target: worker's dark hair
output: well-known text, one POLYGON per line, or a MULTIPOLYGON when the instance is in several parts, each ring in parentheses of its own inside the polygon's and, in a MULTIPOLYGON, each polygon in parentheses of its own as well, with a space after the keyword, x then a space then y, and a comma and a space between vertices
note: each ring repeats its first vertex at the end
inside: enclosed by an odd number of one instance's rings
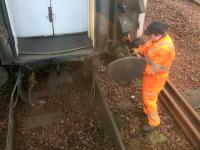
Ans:
POLYGON ((152 22, 147 28, 144 32, 145 35, 150 35, 154 34, 157 35, 162 34, 160 35, 165 35, 166 31, 168 30, 168 26, 164 23, 159 21, 154 21, 156 22, 152 22))

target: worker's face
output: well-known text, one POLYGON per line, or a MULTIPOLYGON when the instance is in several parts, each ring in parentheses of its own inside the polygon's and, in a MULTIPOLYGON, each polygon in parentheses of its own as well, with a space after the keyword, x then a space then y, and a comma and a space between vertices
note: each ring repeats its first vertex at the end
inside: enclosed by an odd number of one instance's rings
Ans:
POLYGON ((153 34, 151 35, 149 36, 151 37, 149 37, 152 42, 155 42, 161 39, 162 37, 162 35, 160 34, 157 35, 153 34))

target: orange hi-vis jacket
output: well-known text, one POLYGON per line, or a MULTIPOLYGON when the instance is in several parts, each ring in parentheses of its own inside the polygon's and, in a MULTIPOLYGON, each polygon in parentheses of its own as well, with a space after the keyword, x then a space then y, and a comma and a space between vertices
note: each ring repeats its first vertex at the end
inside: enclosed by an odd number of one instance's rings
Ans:
POLYGON ((159 92, 163 89, 166 81, 168 77, 170 68, 174 59, 175 59, 175 50, 174 45, 172 40, 168 34, 166 34, 163 38, 156 42, 147 42, 146 44, 139 47, 138 50, 144 57, 147 63, 145 69, 143 76, 143 97, 144 111, 147 115, 148 119, 148 123, 153 126, 156 126, 160 124, 160 120, 157 109, 157 101, 159 92))

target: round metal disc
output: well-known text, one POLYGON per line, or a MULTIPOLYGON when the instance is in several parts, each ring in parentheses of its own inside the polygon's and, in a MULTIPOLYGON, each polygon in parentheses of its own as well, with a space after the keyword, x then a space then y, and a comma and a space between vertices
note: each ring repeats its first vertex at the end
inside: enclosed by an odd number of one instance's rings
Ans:
POLYGON ((132 56, 128 56, 128 57, 121 58, 114 61, 110 63, 107 67, 107 73, 109 77, 110 78, 115 81, 131 81, 141 75, 142 75, 143 72, 145 67, 145 60, 142 58, 140 58, 132 56))

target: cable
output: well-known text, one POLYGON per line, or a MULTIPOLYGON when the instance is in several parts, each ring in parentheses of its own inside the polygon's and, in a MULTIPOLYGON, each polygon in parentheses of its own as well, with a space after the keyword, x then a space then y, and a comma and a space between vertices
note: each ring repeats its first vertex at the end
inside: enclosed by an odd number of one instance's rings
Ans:
MULTIPOLYGON (((11 106, 15 106, 13 105, 17 102, 13 103, 13 102, 16 90, 17 90, 17 96, 18 94, 18 90, 17 89, 19 82, 21 78, 21 69, 19 69, 18 76, 15 84, 11 94, 10 105, 11 106)), ((16 98, 17 100, 17 97, 16 98)))
POLYGON ((21 69, 19 69, 19 70, 16 82, 12 91, 10 101, 9 114, 8 129, 6 143, 6 150, 13 150, 14 148, 14 136, 13 138, 14 132, 14 108, 16 105, 18 100, 19 92, 18 88, 17 88, 21 78, 21 69), (15 93, 16 94, 15 103, 14 101, 15 93))
POLYGON ((31 81, 31 83, 28 89, 28 101, 30 104, 33 103, 32 96, 32 91, 34 88, 34 86, 36 82, 35 81, 31 81))
POLYGON ((18 101, 19 95, 19 89, 17 89, 17 91, 15 101, 13 105, 14 109, 16 106, 18 101))
POLYGON ((96 75, 94 72, 92 76, 93 77, 92 82, 90 94, 91 99, 94 100, 95 99, 96 87, 96 81, 95 83, 96 79, 95 81, 96 77, 96 75))

